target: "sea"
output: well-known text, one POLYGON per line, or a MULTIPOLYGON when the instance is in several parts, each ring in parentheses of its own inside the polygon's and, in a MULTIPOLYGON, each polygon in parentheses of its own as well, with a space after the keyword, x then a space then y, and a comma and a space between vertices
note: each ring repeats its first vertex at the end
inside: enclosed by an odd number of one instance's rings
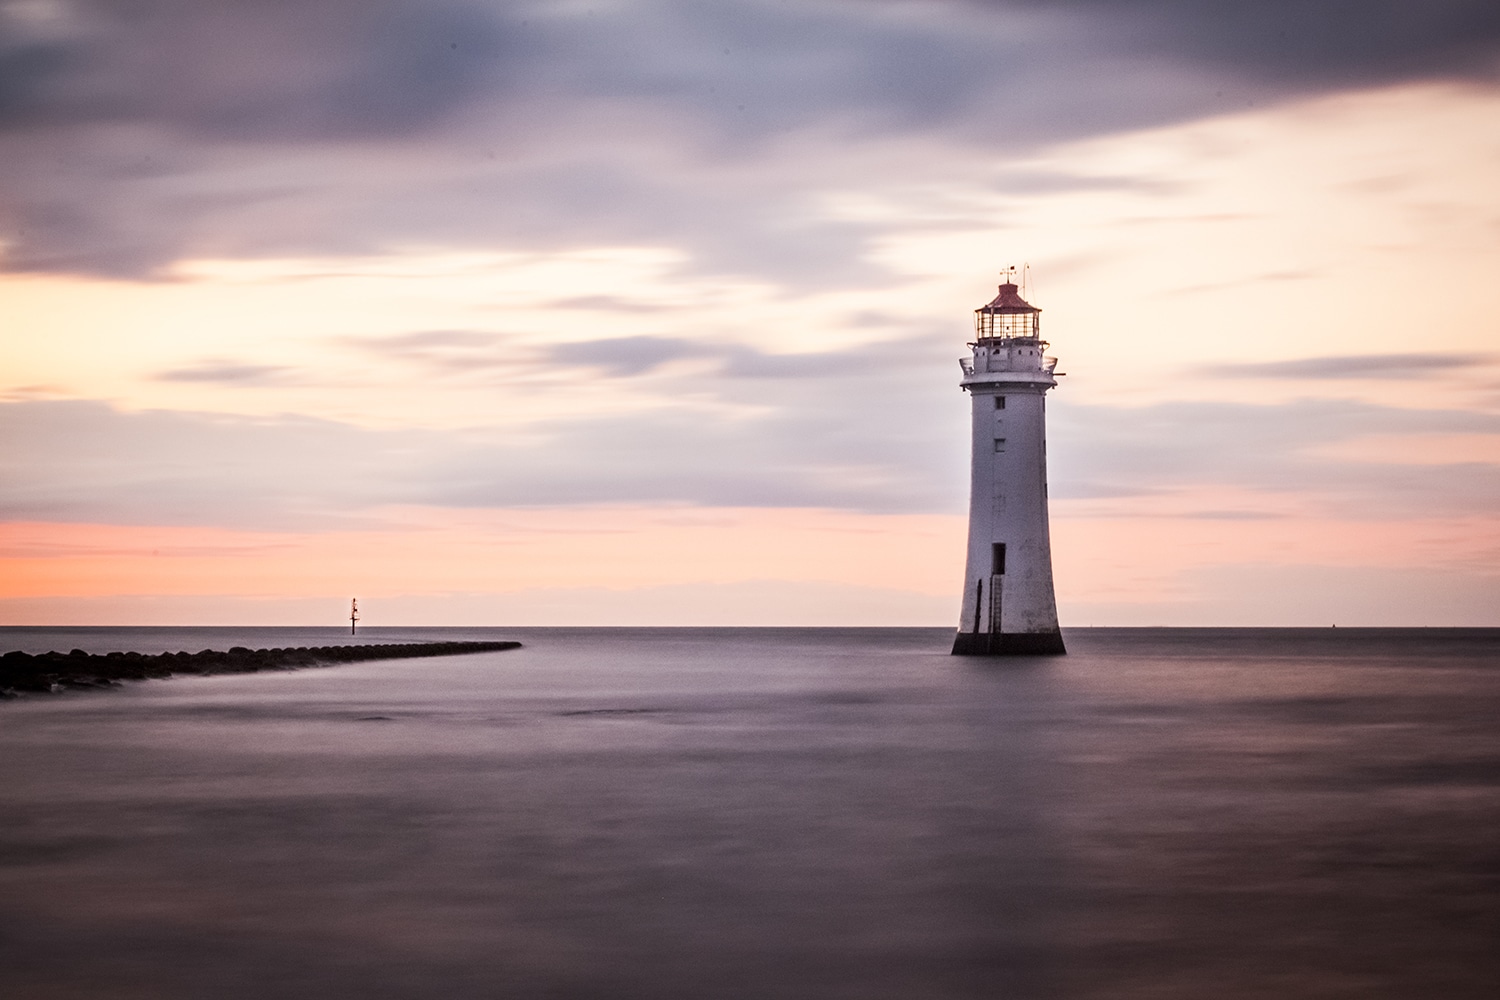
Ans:
POLYGON ((952 998, 1361 998, 1500 997, 1500 629, 1066 629, 1067 657, 975 659, 947 656, 952 632, 926 628, 366 628, 357 637, 315 628, 4 628, 0 650, 172 651, 435 639, 520 639, 521 650, 232 676, 182 677, 0 702, 0 997, 134 1000, 496 1000, 934 1000, 952 998))

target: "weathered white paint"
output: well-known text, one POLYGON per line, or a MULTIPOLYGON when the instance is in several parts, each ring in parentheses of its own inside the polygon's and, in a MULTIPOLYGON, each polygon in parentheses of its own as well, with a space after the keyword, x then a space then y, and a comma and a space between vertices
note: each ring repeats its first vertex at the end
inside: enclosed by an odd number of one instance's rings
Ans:
POLYGON ((1043 356, 1046 345, 1032 328, 1029 335, 980 337, 971 346, 973 356, 962 360, 961 387, 971 394, 972 424, 971 492, 967 564, 956 652, 985 654, 1061 652, 1051 562, 1046 478, 1045 393, 1057 384, 1053 371, 1057 360, 1043 356), (1005 545, 1004 573, 994 572, 994 545, 1005 545), (1015 640, 983 638, 996 635, 1029 637, 1015 640), (1004 398, 1004 408, 997 408, 996 397, 1004 398))

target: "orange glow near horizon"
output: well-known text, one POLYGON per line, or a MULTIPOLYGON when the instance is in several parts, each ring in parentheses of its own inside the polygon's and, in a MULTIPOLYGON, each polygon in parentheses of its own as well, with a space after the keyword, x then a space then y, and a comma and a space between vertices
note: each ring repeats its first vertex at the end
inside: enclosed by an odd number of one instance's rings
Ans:
POLYGON ((308 597, 349 592, 372 596, 433 592, 503 592, 537 588, 584 586, 616 588, 774 579, 888 587, 890 566, 901 566, 901 589, 935 595, 945 594, 961 570, 962 518, 939 515, 857 515, 834 511, 762 508, 602 508, 494 511, 461 511, 409 508, 382 511, 381 527, 306 533, 252 532, 213 528, 50 523, 0 524, 0 599, 27 596, 80 597, 125 594, 220 594, 253 597, 308 597))
MULTIPOLYGON (((820 510, 609 507, 495 512, 405 508, 384 511, 380 527, 312 533, 250 532, 211 528, 14 522, 0 527, 0 613, 8 624, 77 623, 69 607, 98 607, 98 599, 134 595, 220 600, 225 625, 241 620, 258 601, 302 601, 335 608, 351 594, 399 610, 419 595, 512 595, 583 590, 620 592, 777 582, 825 587, 826 612, 836 624, 948 625, 961 567, 964 518, 938 515, 870 515, 820 510), (906 596, 906 613, 864 607, 858 595, 870 587, 906 596)), ((1438 572, 1468 572, 1500 579, 1500 517, 1402 521, 1273 516, 1240 520, 1097 511, 1074 501, 1058 505, 1053 530, 1056 584, 1065 625, 1120 623, 1109 616, 1192 599, 1195 573, 1219 567, 1332 567, 1398 578, 1413 567, 1438 572)), ((708 619, 729 624, 774 624, 775 600, 754 594, 747 605, 708 619)), ((616 624, 613 607, 574 608, 561 624, 616 624)), ((706 614, 697 607, 661 610, 654 624, 696 623, 706 614)), ((511 624, 560 624, 555 613, 520 610, 511 624)), ((406 624, 399 611, 387 612, 386 624, 406 624)), ((457 612, 440 622, 461 625, 463 612, 457 612)), ((1409 606, 1422 608, 1422 595, 1414 594, 1409 606)))

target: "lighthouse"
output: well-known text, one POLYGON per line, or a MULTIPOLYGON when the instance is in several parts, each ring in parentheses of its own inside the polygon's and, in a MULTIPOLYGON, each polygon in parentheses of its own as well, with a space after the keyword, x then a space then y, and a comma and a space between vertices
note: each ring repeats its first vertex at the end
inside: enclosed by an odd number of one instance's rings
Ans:
POLYGON ((952 654, 978 656, 1064 654, 1065 650, 1058 624, 1050 552, 1045 443, 1045 393, 1057 385, 1054 373, 1057 360, 1044 355, 1047 344, 1040 336, 1040 310, 1020 297, 1012 268, 1005 272, 996 299, 976 310, 972 356, 961 360, 961 387, 970 394, 972 414, 971 490, 966 570, 960 620, 952 654))

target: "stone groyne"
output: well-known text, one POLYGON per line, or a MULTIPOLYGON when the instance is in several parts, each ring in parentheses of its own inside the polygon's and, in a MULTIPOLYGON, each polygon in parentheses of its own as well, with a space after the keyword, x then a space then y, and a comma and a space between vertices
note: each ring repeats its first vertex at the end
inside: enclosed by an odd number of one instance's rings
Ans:
POLYGON ((515 641, 440 641, 426 642, 259 649, 234 647, 225 652, 210 650, 155 654, 128 652, 93 654, 77 649, 65 654, 54 652, 33 655, 21 651, 0 655, 0 698, 24 692, 48 693, 66 690, 113 687, 120 681, 168 677, 180 674, 203 675, 251 673, 270 670, 286 670, 371 660, 442 656, 513 649, 522 645, 515 641))

